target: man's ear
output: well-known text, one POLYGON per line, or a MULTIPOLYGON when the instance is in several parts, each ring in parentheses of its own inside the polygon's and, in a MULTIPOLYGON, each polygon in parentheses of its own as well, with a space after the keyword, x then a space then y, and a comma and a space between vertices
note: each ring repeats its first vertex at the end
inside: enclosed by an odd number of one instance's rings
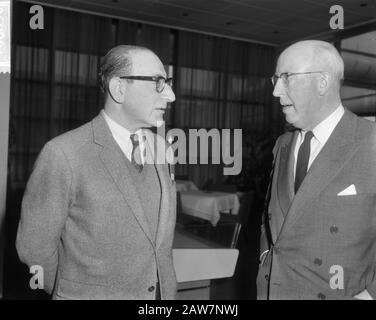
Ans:
POLYGON ((125 93, 125 89, 124 82, 118 77, 113 77, 109 82, 109 93, 113 100, 118 103, 123 103, 124 101, 125 93))
POLYGON ((324 95, 327 91, 329 89, 329 85, 331 80, 330 74, 326 72, 325 72, 320 75, 320 76, 318 84, 318 90, 320 95, 324 95))

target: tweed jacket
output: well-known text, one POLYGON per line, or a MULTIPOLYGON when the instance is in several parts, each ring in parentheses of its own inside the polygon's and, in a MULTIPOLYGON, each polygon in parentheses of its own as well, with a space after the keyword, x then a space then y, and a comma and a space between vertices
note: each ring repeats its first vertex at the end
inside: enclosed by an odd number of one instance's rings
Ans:
MULTIPOLYGON (((155 299, 156 279, 159 279, 161 299, 174 299, 176 292, 176 278, 172 258, 172 247, 176 217, 176 186, 169 173, 169 165, 164 161, 162 152, 154 153, 153 157, 158 160, 155 165, 161 188, 161 196, 160 213, 156 239, 152 238, 144 211, 126 163, 126 159, 120 148, 116 143, 101 113, 89 123, 55 138, 47 143, 41 151, 27 185, 23 200, 16 244, 20 259, 28 265, 41 265, 44 271, 44 289, 56 299, 155 299)), ((148 148, 153 152, 156 142, 165 146, 165 140, 146 130, 148 148)))

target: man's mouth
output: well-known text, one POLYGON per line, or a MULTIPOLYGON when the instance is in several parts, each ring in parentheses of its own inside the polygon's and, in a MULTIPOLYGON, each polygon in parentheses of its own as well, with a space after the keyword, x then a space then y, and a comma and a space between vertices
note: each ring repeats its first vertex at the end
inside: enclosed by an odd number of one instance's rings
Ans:
POLYGON ((294 106, 292 105, 294 104, 282 104, 282 109, 283 111, 287 111, 294 106))

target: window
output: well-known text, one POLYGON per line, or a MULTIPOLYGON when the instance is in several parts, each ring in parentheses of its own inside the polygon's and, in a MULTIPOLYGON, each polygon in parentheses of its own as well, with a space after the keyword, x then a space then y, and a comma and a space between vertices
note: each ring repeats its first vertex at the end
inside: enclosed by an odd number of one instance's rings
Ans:
POLYGON ((344 85, 341 91, 341 95, 344 105, 352 111, 360 116, 369 117, 375 116, 376 112, 376 30, 368 33, 363 34, 341 40, 340 47, 340 51, 345 63, 345 78, 344 85))

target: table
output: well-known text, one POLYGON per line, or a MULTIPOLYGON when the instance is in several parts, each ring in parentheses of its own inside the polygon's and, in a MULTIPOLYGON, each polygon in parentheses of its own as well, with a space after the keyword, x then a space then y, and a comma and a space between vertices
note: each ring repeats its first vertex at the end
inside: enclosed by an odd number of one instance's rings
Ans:
POLYGON ((195 185, 193 181, 189 180, 176 180, 176 189, 178 192, 185 191, 194 190, 198 190, 197 186, 195 185))
POLYGON ((173 259, 178 285, 177 300, 210 300, 210 287, 212 279, 232 277, 234 273, 239 253, 238 249, 220 248, 216 243, 210 243, 204 239, 200 239, 194 235, 181 230, 176 226, 173 248, 173 259))
POLYGON ((190 190, 186 191, 180 191, 183 212, 186 214, 201 218, 211 222, 212 226, 216 226, 217 222, 219 221, 221 212, 227 212, 235 215, 238 214, 240 204, 238 197, 235 193, 229 193, 213 191, 190 190))

